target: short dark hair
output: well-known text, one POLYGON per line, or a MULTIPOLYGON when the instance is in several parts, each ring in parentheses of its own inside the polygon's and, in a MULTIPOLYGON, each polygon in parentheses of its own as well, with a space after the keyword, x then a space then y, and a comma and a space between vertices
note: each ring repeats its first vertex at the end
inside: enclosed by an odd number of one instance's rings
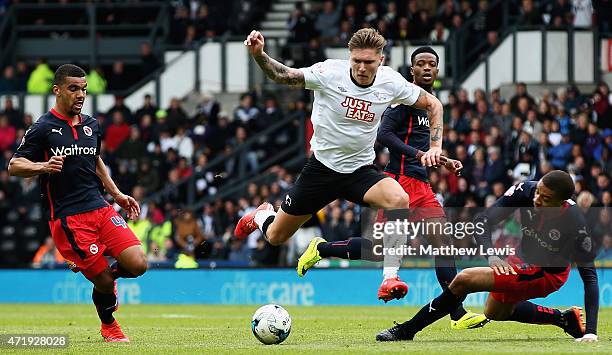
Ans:
POLYGON ((439 57, 436 51, 432 48, 428 46, 423 46, 418 48, 412 53, 411 58, 411 64, 414 65, 415 58, 418 54, 425 53, 429 53, 435 56, 436 58, 436 66, 438 66, 439 62, 439 57))
POLYGON ((64 64, 57 68, 55 72, 54 78, 53 85, 59 85, 63 84, 65 77, 85 77, 86 73, 81 67, 71 64, 64 64))
POLYGON ((573 195, 575 191, 575 186, 573 181, 570 175, 564 171, 558 170, 554 170, 550 172, 543 176, 542 181, 545 186, 554 191, 555 195, 559 200, 563 200, 570 199, 573 195))

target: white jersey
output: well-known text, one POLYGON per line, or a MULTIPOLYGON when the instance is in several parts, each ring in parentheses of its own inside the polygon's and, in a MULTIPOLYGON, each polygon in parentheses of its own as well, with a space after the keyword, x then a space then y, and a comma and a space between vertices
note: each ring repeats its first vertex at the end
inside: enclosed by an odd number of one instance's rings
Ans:
POLYGON ((312 114, 312 121, 314 132, 310 143, 316 159, 329 168, 340 173, 350 173, 365 165, 372 164, 375 158, 374 146, 382 114, 391 103, 398 103, 412 105, 417 101, 421 89, 408 81, 400 74, 387 66, 380 66, 378 70, 373 84, 367 87, 361 87, 352 81, 350 74, 350 65, 348 60, 330 59, 307 68, 300 69, 304 74, 306 89, 315 90, 312 114))

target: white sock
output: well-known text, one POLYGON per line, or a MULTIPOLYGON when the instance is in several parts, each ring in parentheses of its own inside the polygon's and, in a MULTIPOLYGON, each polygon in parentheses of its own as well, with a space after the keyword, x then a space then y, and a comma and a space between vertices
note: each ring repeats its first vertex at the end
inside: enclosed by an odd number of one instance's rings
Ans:
POLYGON ((275 216, 276 212, 272 210, 261 210, 257 212, 256 213, 254 219, 254 220, 257 225, 259 229, 263 231, 263 225, 267 218, 271 216, 275 216))
POLYGON ((399 266, 389 267, 385 266, 384 268, 383 266, 383 279, 395 278, 398 276, 399 266))
MULTIPOLYGON (((398 276, 398 272, 401 264, 402 256, 400 252, 399 255, 389 255, 389 253, 385 253, 384 257, 383 270, 383 275, 384 279, 390 278, 394 278, 398 276)), ((407 243, 407 236, 404 234, 392 234, 388 235, 386 233, 383 237, 383 246, 385 250, 394 249, 398 250, 407 243)))

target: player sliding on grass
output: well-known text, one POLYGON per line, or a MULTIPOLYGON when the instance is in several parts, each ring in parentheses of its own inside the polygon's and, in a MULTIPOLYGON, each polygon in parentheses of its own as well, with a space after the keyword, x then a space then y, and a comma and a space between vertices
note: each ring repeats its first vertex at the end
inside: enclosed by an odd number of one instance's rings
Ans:
MULTIPOLYGON (((378 134, 378 141, 389 149, 390 159, 384 173, 398 181, 411 200, 411 214, 403 217, 412 222, 438 223, 443 224, 445 220, 445 213, 430 187, 427 170, 417 158, 418 151, 427 151, 432 146, 441 146, 442 122, 430 121, 426 111, 403 105, 399 105, 385 110, 378 134)), ((335 257, 350 259, 368 258, 361 253, 362 248, 369 248, 369 241, 359 238, 335 242, 326 242, 321 238, 314 238, 308 248, 298 261, 298 275, 302 275, 322 258, 335 257)), ((411 73, 415 84, 431 93, 433 84, 437 77, 439 56, 431 47, 420 47, 411 54, 411 73)), ((387 301, 404 297, 409 287, 397 277, 402 255, 392 255, 384 254, 383 280, 378 292, 378 298, 387 301)), ((451 312, 451 327, 457 329, 469 329, 483 326, 488 321, 484 315, 468 312, 461 306, 451 312)), ((457 273, 453 256, 435 256, 436 275, 442 288, 446 289, 457 273)), ((385 248, 395 249, 407 243, 407 235, 385 235, 383 240, 385 248)), ((440 235, 430 235, 428 240, 436 247, 449 244, 451 238, 440 235)), ((450 170, 455 173, 462 168, 462 163, 454 160, 450 170)))
POLYGON ((129 218, 136 219, 141 211, 137 203, 132 197, 121 193, 111 178, 100 156, 101 131, 96 119, 80 113, 86 96, 86 73, 79 67, 67 63, 59 67, 55 73, 52 91, 56 97, 55 107, 41 117, 29 128, 9 165, 9 175, 27 177, 39 176, 43 202, 49 217, 49 225, 52 237, 61 255, 67 260, 73 271, 81 271, 94 285, 92 298, 101 321, 101 333, 106 342, 129 342, 112 314, 117 310, 116 279, 120 277, 133 278, 141 275, 147 270, 147 260, 139 241, 123 219, 104 199, 100 192, 102 188, 109 192, 117 204, 127 211, 129 218), (111 255, 118 261, 109 267, 105 254, 111 255))
MULTIPOLYGON (((275 82, 314 90, 312 121, 314 130, 311 145, 314 154, 307 162, 295 184, 286 195, 280 209, 276 213, 269 203, 262 204, 257 210, 242 217, 236 226, 235 235, 243 239, 259 227, 270 244, 279 245, 287 241, 310 216, 332 201, 341 198, 367 206, 389 209, 409 208, 409 197, 398 182, 377 170, 373 164, 375 157, 374 147, 378 127, 384 110, 392 103, 405 104, 429 111, 430 120, 442 123, 442 106, 438 99, 426 91, 407 81, 397 72, 386 66, 381 65, 384 59, 382 52, 387 41, 374 29, 361 29, 352 36, 348 43, 350 60, 326 60, 308 68, 296 69, 288 67, 269 57, 264 51, 264 36, 257 31, 252 31, 244 42, 254 59, 268 77, 275 82)), ((442 145, 437 144, 427 151, 422 158, 422 163, 428 166, 439 165, 442 145)), ((441 133, 435 131, 437 143, 441 140, 441 133)))
POLYGON ((520 183, 512 187, 490 208, 475 218, 475 222, 484 225, 484 232, 475 236, 479 244, 486 249, 492 248, 491 227, 503 221, 519 208, 523 235, 521 242, 522 261, 512 264, 494 256, 488 257, 490 267, 468 268, 459 273, 444 292, 426 305, 410 320, 379 333, 375 339, 382 341, 412 340, 419 331, 456 309, 471 292, 490 291, 485 307, 485 314, 489 319, 499 321, 515 321, 524 323, 556 325, 579 341, 588 342, 597 341, 598 294, 597 274, 593 264, 594 253, 583 215, 571 199, 575 188, 570 174, 557 170, 547 174, 538 182, 533 181, 520 183), (587 320, 586 331, 579 308, 573 307, 565 311, 539 306, 526 300, 544 297, 560 288, 567 281, 571 262, 576 262, 585 287, 585 304, 587 320))

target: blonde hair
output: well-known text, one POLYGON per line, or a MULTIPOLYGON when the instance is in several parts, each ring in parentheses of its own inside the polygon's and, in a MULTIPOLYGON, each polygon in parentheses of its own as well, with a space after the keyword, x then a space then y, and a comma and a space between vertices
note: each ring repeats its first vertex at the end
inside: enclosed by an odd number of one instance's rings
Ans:
POLYGON ((377 53, 382 53, 383 49, 387 43, 385 39, 376 29, 368 28, 363 28, 354 33, 349 42, 348 47, 351 52, 354 49, 376 49, 377 53))

